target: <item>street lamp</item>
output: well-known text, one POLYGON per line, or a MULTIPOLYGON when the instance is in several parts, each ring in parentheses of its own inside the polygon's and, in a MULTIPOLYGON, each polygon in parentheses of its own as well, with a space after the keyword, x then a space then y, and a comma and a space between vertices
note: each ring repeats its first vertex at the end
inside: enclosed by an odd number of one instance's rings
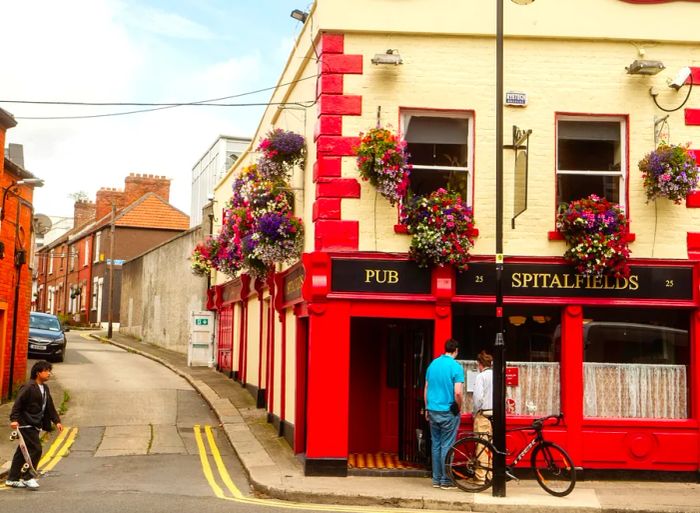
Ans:
MULTIPOLYGON (((496 306, 497 330, 494 345, 493 380, 493 443, 497 450, 493 457, 493 464, 492 495, 496 497, 506 497, 505 452, 506 447, 505 424, 505 347, 503 335, 504 328, 503 319, 503 289, 502 285, 503 263, 503 110, 504 95, 503 80, 503 0, 496 0, 497 5, 496 36, 496 253, 495 257, 496 265, 496 306)), ((531 3, 535 0, 510 0, 519 5, 526 5, 531 3)))
POLYGON ((28 206, 33 216, 33 205, 18 194, 14 189, 20 185, 26 185, 43 186, 43 180, 36 178, 29 178, 16 181, 5 189, 3 193, 0 214, 0 234, 2 223, 6 212, 5 207, 8 194, 11 193, 17 198, 19 203, 16 214, 15 225, 14 266, 16 270, 15 289, 13 312, 11 347, 8 375, 8 400, 12 399, 14 372, 14 363, 16 350, 17 324, 20 288, 20 282, 22 266, 26 263, 26 252, 22 249, 18 249, 19 230, 20 220, 20 205, 28 206))

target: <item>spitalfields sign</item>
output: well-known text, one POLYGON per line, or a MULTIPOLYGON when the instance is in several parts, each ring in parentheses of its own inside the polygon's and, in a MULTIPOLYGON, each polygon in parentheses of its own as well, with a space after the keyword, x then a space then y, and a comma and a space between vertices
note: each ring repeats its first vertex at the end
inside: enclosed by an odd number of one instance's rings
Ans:
MULTIPOLYGON (((502 278, 504 296, 615 298, 692 300, 693 271, 690 267, 632 266, 630 275, 625 278, 599 277, 589 277, 578 274, 570 266, 564 265, 532 264, 505 264, 502 278)), ((490 263, 472 263, 467 271, 457 275, 456 291, 457 295, 490 295, 496 293, 496 278, 495 265, 490 263)))
MULTIPOLYGON (((577 274, 571 266, 557 264, 545 264, 516 263, 505 265, 503 275, 503 294, 507 296, 652 299, 692 300, 692 267, 633 266, 630 276, 626 278, 587 277, 577 274)), ((431 294, 431 273, 429 269, 419 268, 414 262, 394 260, 371 260, 334 258, 332 263, 331 289, 335 292, 391 293, 406 294, 431 294)), ((456 273, 456 295, 496 295, 496 275, 494 263, 479 262, 470 264, 468 270, 462 273, 456 273)))

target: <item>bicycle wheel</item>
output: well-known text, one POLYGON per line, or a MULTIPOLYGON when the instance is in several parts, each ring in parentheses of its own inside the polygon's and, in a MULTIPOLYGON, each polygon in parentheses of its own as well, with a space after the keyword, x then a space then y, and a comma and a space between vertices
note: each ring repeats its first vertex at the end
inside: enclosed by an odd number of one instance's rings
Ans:
POLYGON ((531 464, 538 482, 543 489, 552 495, 559 497, 567 496, 574 488, 576 481, 576 471, 573 462, 567 453, 559 446, 551 442, 545 441, 535 447, 531 457, 531 464))
POLYGON ((464 438, 457 440, 449 450, 446 457, 445 466, 446 473, 459 488, 465 491, 474 493, 482 491, 491 486, 492 474, 492 457, 494 450, 493 446, 485 440, 474 436, 469 436, 464 438))

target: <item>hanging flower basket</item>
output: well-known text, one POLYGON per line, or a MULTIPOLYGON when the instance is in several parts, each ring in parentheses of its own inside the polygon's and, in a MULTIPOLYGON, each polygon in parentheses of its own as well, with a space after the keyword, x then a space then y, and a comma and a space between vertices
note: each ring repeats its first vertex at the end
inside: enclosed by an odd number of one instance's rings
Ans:
POLYGON ((192 273, 198 276, 208 276, 213 266, 213 256, 217 254, 219 250, 219 243, 217 238, 209 237, 196 245, 190 257, 191 263, 191 269, 192 273))
POLYGON ((575 200, 561 207, 557 217, 557 228, 562 234, 569 247, 564 255, 565 260, 573 265, 580 275, 595 277, 628 277, 630 272, 628 261, 630 253, 627 241, 628 228, 626 217, 618 205, 596 195, 592 195, 584 199, 575 200))
POLYGON ((232 277, 237 275, 240 271, 245 271, 256 277, 263 278, 273 271, 275 264, 292 262, 298 260, 303 250, 304 233, 302 219, 293 216, 293 196, 287 184, 282 180, 271 180, 262 175, 259 164, 243 168, 233 184, 233 194, 225 209, 221 229, 215 240, 217 241, 216 251, 208 251, 210 266, 232 277))
POLYGON ((472 211, 462 200, 458 193, 439 188, 427 197, 417 196, 406 202, 402 211, 403 221, 412 237, 409 255, 422 267, 433 265, 452 265, 460 272, 467 269, 470 256, 469 251, 473 246, 476 233, 472 211))
POLYGON ((265 137, 261 141, 257 149, 262 155, 258 162, 259 169, 263 176, 268 179, 282 179, 288 176, 291 169, 296 165, 303 165, 306 153, 304 136, 296 133, 278 128, 268 132, 265 137))
POLYGON ((381 128, 374 128, 361 135, 360 145, 356 148, 358 169, 363 180, 369 181, 393 206, 405 195, 408 188, 411 166, 407 163, 408 155, 405 150, 406 142, 400 141, 397 136, 387 129, 381 128))
POLYGON ((688 145, 676 145, 661 143, 659 147, 647 154, 639 163, 639 168, 643 175, 644 184, 647 201, 662 197, 668 198, 678 205, 685 200, 689 192, 697 187, 699 178, 697 163, 695 157, 688 149, 688 145))

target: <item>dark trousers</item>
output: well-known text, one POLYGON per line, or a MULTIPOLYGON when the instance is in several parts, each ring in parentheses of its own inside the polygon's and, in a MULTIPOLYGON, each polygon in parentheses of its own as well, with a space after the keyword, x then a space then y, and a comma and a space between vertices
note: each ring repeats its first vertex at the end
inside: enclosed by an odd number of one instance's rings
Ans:
MULTIPOLYGON (((21 428, 21 432, 28 450, 34 468, 36 469, 41 458, 42 452, 42 448, 39 436, 40 431, 33 427, 21 428)), ((28 479, 32 477, 28 472, 26 473, 21 472, 22 466, 26 463, 18 445, 14 455, 7 480, 12 481, 16 481, 20 479, 28 479)))

